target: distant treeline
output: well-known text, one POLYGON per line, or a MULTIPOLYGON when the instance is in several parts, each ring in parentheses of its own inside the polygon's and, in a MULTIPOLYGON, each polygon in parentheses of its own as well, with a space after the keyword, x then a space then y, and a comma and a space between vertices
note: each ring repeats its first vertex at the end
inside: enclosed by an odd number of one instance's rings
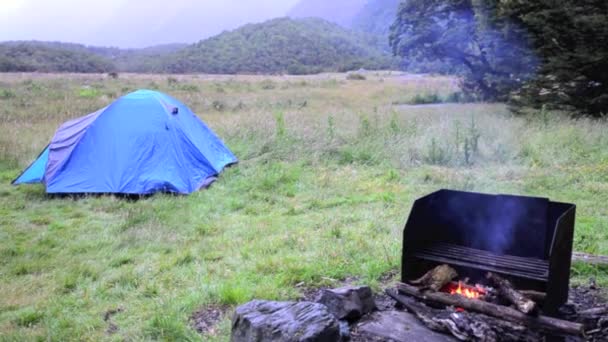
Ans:
POLYGON ((70 49, 65 47, 60 44, 36 42, 8 42, 0 44, 0 72, 62 72, 93 73, 114 71, 116 67, 113 62, 106 58, 84 50, 70 49))
POLYGON ((250 24, 191 45, 174 44, 141 49, 126 49, 95 47, 67 43, 30 41, 0 43, 0 72, 18 71, 99 73, 104 72, 182 73, 208 73, 223 74, 246 73, 274 73, 307 74, 329 71, 347 71, 362 68, 374 70, 398 67, 398 62, 388 51, 387 37, 352 31, 324 20, 311 18, 299 19, 280 18, 257 24, 250 24))

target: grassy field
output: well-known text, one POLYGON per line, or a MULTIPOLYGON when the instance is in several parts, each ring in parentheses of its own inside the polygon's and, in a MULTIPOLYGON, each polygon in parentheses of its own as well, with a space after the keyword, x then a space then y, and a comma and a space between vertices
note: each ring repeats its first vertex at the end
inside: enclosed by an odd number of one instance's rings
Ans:
MULTIPOLYGON (((203 337, 190 327, 189 318, 198 309, 217 304, 231 308, 253 298, 293 300, 310 288, 339 285, 344 278, 378 287, 383 276, 396 273, 400 264, 401 232, 414 199, 442 188, 545 196, 578 204, 575 250, 608 255, 608 122, 568 118, 558 113, 540 113, 533 117, 513 117, 502 104, 453 104, 421 106, 403 105, 427 98, 455 98, 456 80, 442 77, 414 77, 388 73, 368 74, 366 80, 349 80, 343 73, 310 77, 217 76, 158 76, 122 75, 116 80, 104 76, 0 74, 0 341, 194 340, 225 341, 229 335, 231 311, 212 333, 203 337), (184 197, 161 195, 135 202, 109 197, 62 199, 46 198, 43 186, 11 187, 10 182, 45 146, 60 123, 98 109, 124 93, 140 88, 161 89, 191 106, 225 141, 242 162, 226 171, 212 189, 184 197)), ((584 282, 595 276, 602 285, 608 285, 608 269, 578 264, 573 267, 573 282, 584 282)))

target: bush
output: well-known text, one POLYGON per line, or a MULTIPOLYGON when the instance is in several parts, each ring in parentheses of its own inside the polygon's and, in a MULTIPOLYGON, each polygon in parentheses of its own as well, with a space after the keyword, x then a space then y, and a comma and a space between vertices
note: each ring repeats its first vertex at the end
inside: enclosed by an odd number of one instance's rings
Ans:
POLYGON ((412 99, 409 104, 416 105, 427 104, 431 104, 442 103, 443 101, 440 96, 436 93, 431 93, 429 94, 416 94, 412 99))
POLYGON ((168 77, 167 80, 167 82, 169 86, 173 86, 177 84, 178 84, 178 79, 174 77, 168 77))
POLYGON ((0 99, 8 99, 13 98, 17 95, 11 91, 7 89, 0 89, 0 99))
POLYGON ((350 80, 366 80, 366 76, 363 75, 358 73, 350 73, 347 75, 347 79, 350 80))
POLYGON ((100 94, 98 90, 93 88, 83 88, 79 90, 78 95, 79 97, 86 98, 94 98, 99 96, 100 94))
POLYGON ((196 85, 192 84, 183 84, 178 87, 178 89, 187 92, 200 92, 200 88, 196 85))
POLYGON ((276 84, 274 81, 267 79, 266 79, 262 81, 260 85, 262 89, 267 90, 271 90, 276 88, 276 84))

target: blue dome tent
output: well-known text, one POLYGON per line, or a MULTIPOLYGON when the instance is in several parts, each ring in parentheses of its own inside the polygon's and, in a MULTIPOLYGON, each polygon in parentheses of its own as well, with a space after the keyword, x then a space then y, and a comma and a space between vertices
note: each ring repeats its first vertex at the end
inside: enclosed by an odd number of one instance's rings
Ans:
POLYGON ((108 193, 135 195, 144 195, 162 192, 189 194, 210 185, 225 167, 239 161, 223 143, 186 105, 163 93, 147 90, 139 90, 122 97, 103 109, 83 117, 64 123, 57 131, 50 143, 33 163, 15 180, 12 184, 45 183, 47 193, 55 194, 108 193))

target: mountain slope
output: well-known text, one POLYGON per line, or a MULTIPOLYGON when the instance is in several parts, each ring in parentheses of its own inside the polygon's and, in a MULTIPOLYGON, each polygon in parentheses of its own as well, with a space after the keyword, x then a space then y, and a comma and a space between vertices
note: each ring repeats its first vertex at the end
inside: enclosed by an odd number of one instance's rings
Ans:
POLYGON ((377 69, 393 67, 393 57, 377 48, 383 44, 376 37, 350 31, 330 22, 315 18, 298 19, 278 18, 259 24, 250 24, 233 31, 227 32, 200 42, 181 51, 164 58, 160 71, 178 73, 200 72, 205 73, 280 73, 303 74, 327 71, 342 71, 360 68, 377 69))
POLYGON ((141 49, 123 49, 111 47, 105 47, 87 46, 80 44, 57 42, 29 41, 15 41, 11 42, 0 42, 0 72, 16 71, 61 72, 96 73, 112 71, 131 72, 147 72, 158 67, 159 61, 165 56, 185 48, 187 44, 170 44, 153 46, 141 49))
POLYGON ((336 23, 344 27, 351 28, 354 17, 359 13, 368 0, 334 0, 330 1, 324 0, 301 0, 288 12, 287 16, 293 18, 305 18, 312 17, 321 18, 331 22, 336 23))
POLYGON ((115 70, 114 64, 108 59, 86 50, 83 45, 47 42, 29 41, 17 41, 0 43, 0 72, 31 72, 35 71, 40 72, 61 72, 94 73, 106 72, 115 70))

